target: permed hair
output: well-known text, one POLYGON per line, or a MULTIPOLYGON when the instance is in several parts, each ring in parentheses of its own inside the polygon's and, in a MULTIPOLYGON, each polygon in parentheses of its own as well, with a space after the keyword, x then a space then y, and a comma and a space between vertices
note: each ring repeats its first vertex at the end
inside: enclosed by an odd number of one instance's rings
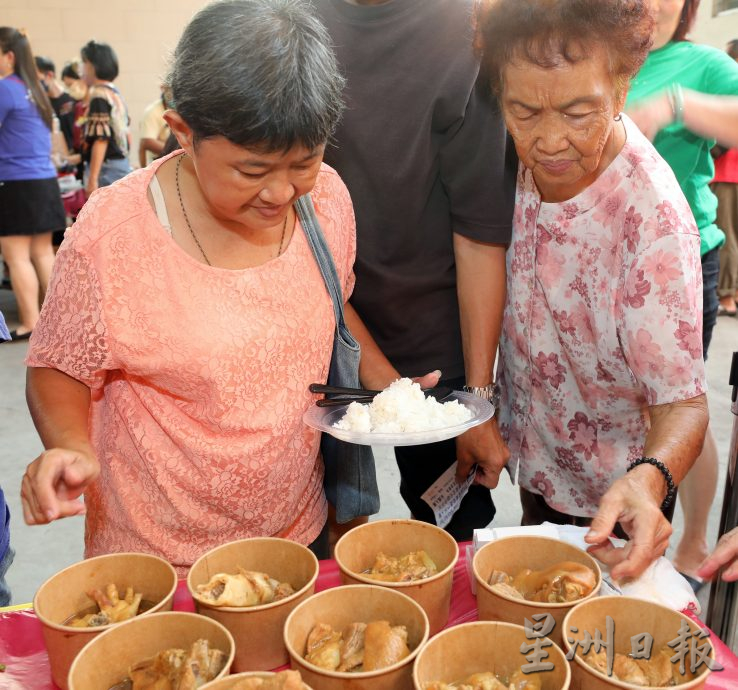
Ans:
POLYGON ((343 108, 341 95, 344 84, 326 30, 305 0, 222 0, 209 5, 197 13, 185 30, 176 48, 167 84, 171 87, 174 108, 193 131, 194 141, 221 136, 239 146, 261 148, 267 150, 285 150, 298 143, 312 149, 325 143, 333 133, 343 108))
POLYGON ((653 22, 647 1, 641 0, 479 0, 476 16, 476 46, 481 58, 483 75, 488 79, 494 92, 500 94, 502 87, 502 72, 505 66, 515 60, 523 59, 544 68, 553 68, 565 62, 575 63, 590 54, 589 48, 598 45, 606 46, 610 59, 610 71, 618 91, 625 89, 644 61, 651 47, 653 22))

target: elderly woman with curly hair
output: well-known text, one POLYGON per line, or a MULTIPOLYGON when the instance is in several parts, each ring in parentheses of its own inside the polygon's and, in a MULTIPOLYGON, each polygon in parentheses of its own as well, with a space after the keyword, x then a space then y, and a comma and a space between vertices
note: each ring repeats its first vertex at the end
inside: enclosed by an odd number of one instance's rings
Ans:
POLYGON ((648 54, 653 22, 645 0, 498 0, 481 5, 477 23, 483 64, 497 93, 520 159, 513 238, 508 254, 508 296, 501 342, 501 428, 511 449, 510 471, 518 469, 524 525, 547 521, 591 525, 587 540, 596 556, 611 565, 614 578, 636 576, 665 550, 672 530, 669 520, 675 489, 701 451, 708 419, 701 337, 700 237, 688 205, 673 174, 644 135, 622 111, 630 81, 648 54), (625 548, 615 550, 607 538, 613 529, 630 539, 625 548))

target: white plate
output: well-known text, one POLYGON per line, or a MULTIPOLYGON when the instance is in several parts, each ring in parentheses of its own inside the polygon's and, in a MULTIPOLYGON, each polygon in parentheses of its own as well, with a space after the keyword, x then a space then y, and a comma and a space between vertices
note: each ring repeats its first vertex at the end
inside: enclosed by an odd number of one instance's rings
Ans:
POLYGON ((329 434, 342 441, 363 445, 412 446, 438 442, 456 437, 469 429, 479 425, 490 419, 494 413, 494 407, 490 402, 470 393, 455 391, 442 402, 456 400, 472 411, 472 417, 464 423, 428 431, 400 433, 377 433, 355 432, 335 428, 333 425, 343 417, 349 404, 333 407, 320 407, 314 405, 303 415, 303 421, 309 426, 329 434))

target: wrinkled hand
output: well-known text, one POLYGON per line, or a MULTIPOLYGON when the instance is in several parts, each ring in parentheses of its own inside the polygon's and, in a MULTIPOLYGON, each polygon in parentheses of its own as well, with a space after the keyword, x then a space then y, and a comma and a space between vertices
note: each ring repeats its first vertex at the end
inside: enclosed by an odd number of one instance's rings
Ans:
POLYGON ((729 582, 738 580, 738 528, 736 528, 721 537, 715 549, 703 562, 699 567, 696 574, 703 579, 712 579, 720 567, 727 566, 721 576, 724 581, 729 582))
POLYGON ((611 568, 611 576, 616 580, 635 578, 642 574, 651 563, 665 552, 672 532, 672 527, 661 511, 659 501, 653 494, 646 490, 634 471, 616 480, 601 500, 598 512, 584 541, 592 545, 587 551, 611 568), (629 537, 628 543, 622 548, 613 547, 608 538, 618 521, 629 537))
POLYGON ((21 488, 21 497, 25 522, 30 525, 45 524, 57 519, 86 513, 84 503, 78 500, 88 486, 99 474, 99 465, 91 451, 80 451, 56 448, 45 451, 29 465, 23 478, 21 488))
POLYGON ((496 419, 493 418, 487 422, 469 430, 457 438, 456 442, 457 460, 457 481, 462 482, 466 479, 476 463, 477 468, 475 482, 493 490, 497 486, 500 474, 509 460, 510 452, 500 434, 496 419))
POLYGON ((640 103, 626 110, 626 114, 631 118, 645 136, 652 142, 660 130, 672 123, 673 119, 673 113, 669 97, 664 93, 640 103))

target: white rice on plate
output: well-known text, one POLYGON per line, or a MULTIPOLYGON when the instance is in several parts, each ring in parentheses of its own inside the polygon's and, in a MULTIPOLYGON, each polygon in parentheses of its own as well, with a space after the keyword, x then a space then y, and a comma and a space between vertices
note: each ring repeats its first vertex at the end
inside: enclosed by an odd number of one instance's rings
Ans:
POLYGON ((350 403, 343 417, 334 424, 335 428, 347 431, 363 433, 401 433, 431 431, 462 424, 473 416, 469 409, 455 400, 442 403, 431 397, 426 397, 419 384, 408 378, 401 378, 377 395, 371 404, 350 403))

